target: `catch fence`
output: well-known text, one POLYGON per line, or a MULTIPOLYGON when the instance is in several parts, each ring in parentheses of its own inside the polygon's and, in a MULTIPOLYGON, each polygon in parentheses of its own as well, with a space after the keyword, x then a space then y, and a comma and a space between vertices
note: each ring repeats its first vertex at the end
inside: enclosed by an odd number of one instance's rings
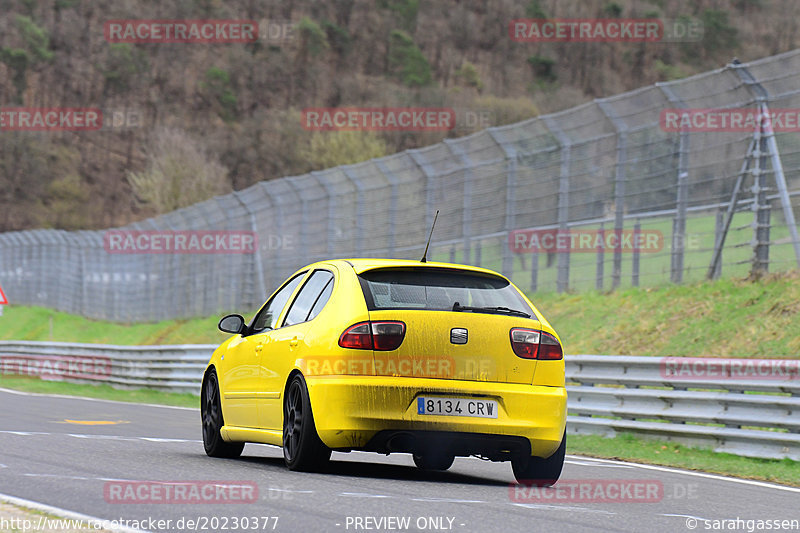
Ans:
POLYGON ((40 305, 99 319, 136 322, 209 315, 231 310, 251 311, 294 270, 316 260, 337 257, 420 258, 436 211, 440 211, 429 258, 478 265, 501 271, 525 291, 572 291, 691 282, 707 277, 738 276, 796 268, 800 263, 800 247, 794 215, 800 196, 800 130, 760 122, 756 130, 671 128, 666 112, 684 118, 701 109, 790 113, 800 111, 800 50, 744 64, 736 64, 685 79, 651 86, 512 125, 490 128, 472 135, 362 163, 260 182, 255 186, 115 230, 140 234, 195 232, 239 232, 257 237, 251 253, 117 253, 109 248, 108 232, 39 230, 0 234, 0 283, 12 304, 40 305))

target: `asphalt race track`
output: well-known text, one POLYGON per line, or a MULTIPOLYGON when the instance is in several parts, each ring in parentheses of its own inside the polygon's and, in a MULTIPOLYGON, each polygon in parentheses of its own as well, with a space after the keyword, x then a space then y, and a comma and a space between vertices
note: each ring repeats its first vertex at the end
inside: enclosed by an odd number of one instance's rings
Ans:
POLYGON ((241 459, 210 459, 202 448, 199 410, 30 394, 0 390, 0 493, 108 520, 129 520, 128 526, 154 531, 241 530, 316 532, 357 531, 568 531, 572 532, 720 530, 718 520, 741 520, 738 530, 748 531, 747 521, 799 519, 800 489, 658 467, 569 456, 562 477, 560 493, 553 489, 522 491, 514 487, 510 464, 461 458, 446 473, 419 472, 408 455, 336 454, 326 473, 294 473, 284 467, 281 449, 248 444, 241 459), (198 503, 163 503, 161 491, 148 489, 144 501, 124 499, 140 486, 126 481, 192 482, 196 486, 234 486, 239 492, 217 492, 198 503), (591 487, 582 500, 570 487, 591 487), (638 488, 658 488, 656 492, 637 493, 638 488))

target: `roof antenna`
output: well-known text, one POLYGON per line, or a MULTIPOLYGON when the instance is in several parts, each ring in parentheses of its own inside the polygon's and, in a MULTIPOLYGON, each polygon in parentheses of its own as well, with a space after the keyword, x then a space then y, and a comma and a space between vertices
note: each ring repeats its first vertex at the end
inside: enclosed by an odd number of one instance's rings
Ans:
POLYGON ((437 210, 435 214, 435 216, 431 229, 428 241, 427 242, 421 261, 422 263, 426 263, 427 261, 427 255, 432 236, 436 221, 438 217, 439 210, 437 210))

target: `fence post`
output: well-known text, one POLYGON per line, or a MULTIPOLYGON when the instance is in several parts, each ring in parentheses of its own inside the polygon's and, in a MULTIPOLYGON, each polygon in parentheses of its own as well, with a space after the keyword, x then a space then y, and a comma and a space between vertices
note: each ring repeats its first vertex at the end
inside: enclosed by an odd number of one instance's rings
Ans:
POLYGON ((538 252, 537 247, 533 247, 533 251, 531 254, 531 292, 534 293, 538 290, 538 272, 539 256, 538 252))
POLYGON ((604 223, 601 223, 598 233, 600 243, 597 247, 596 276, 596 289, 602 291, 604 282, 604 260, 605 236, 604 223))
MULTIPOLYGON (((326 254, 330 257, 334 257, 336 248, 335 246, 336 230, 336 204, 334 200, 335 196, 335 192, 333 187, 322 171, 311 171, 310 173, 325 190, 328 209, 327 218, 328 216, 327 225, 328 230, 326 254)), ((305 220, 311 219, 305 209, 305 200, 303 206, 305 220)), ((346 177, 350 180, 350 176, 344 171, 346 177)), ((306 248, 310 247, 306 240, 306 248)), ((309 261, 303 261, 306 263, 309 261)))
MULTIPOLYGON (((547 126, 560 143, 561 157, 559 177, 558 210, 557 209, 558 227, 557 234, 563 234, 569 231, 568 225, 569 219, 569 207, 571 146, 571 141, 559 127, 552 117, 548 116, 544 118, 547 126)), ((566 251, 562 250, 558 252, 557 292, 561 293, 567 291, 569 287, 569 266, 572 249, 566 251)))
POLYGON ((632 260, 632 284, 635 288, 639 286, 640 264, 640 250, 639 239, 641 232, 641 227, 640 220, 637 219, 634 226, 633 236, 632 243, 633 241, 632 260))
MULTIPOLYGON (((432 225, 434 216, 434 196, 435 192, 434 187, 434 178, 436 174, 427 161, 422 156, 418 149, 411 149, 406 151, 421 171, 425 179, 426 204, 425 217, 426 224, 423 232, 426 237, 432 225)), ((424 242, 420 244, 420 253, 425 245, 424 242)), ((431 256, 434 250, 430 250, 431 256)))
POLYGON ((390 184, 391 189, 390 196, 389 230, 388 241, 387 257, 394 259, 396 242, 395 240, 396 226, 396 219, 398 208, 398 193, 399 183, 397 178, 392 171, 388 168, 383 159, 374 159, 376 165, 380 171, 386 177, 390 184))
POLYGON ((743 161, 729 201, 727 205, 725 217, 719 238, 716 242, 709 267, 706 277, 712 280, 721 259, 722 250, 739 200, 739 196, 742 190, 746 175, 750 170, 750 166, 754 158, 753 154, 757 146, 755 135, 751 140, 747 152, 743 161))
POLYGON ((463 264, 470 264, 472 231, 471 226, 472 215, 471 213, 472 199, 473 165, 469 157, 460 146, 449 139, 444 139, 444 143, 453 154, 458 156, 463 166, 464 185, 462 203, 462 214, 463 264))
MULTIPOLYGON (((241 280, 236 278, 243 277, 243 272, 237 268, 234 270, 234 258, 232 254, 223 254, 222 258, 225 265, 225 271, 229 273, 238 271, 238 275, 229 275, 229 289, 224 293, 219 295, 215 306, 216 312, 225 309, 236 309, 240 303, 239 296, 245 291, 237 290, 242 287, 241 280)), ((217 196, 212 199, 220 213, 223 215, 226 229, 230 229, 231 218, 232 212, 225 208, 222 201, 223 197, 217 196)), ((199 266, 200 262, 196 256, 192 256, 191 261, 194 268, 199 266)), ((220 288, 225 280, 225 276, 220 276, 220 288)), ((210 229, 218 229, 218 226, 211 226, 210 229)), ((189 224, 185 224, 184 227, 193 227, 189 224)), ((197 268, 199 274, 200 268, 197 268)))
MULTIPOLYGON (((670 277, 672 283, 681 283, 683 279, 686 232, 686 218, 688 198, 688 161, 690 134, 687 130, 679 132, 678 151, 677 187, 676 196, 676 215, 673 222, 670 277)), ((674 92, 669 83, 656 83, 656 86, 660 89, 671 104, 677 107, 686 108, 685 104, 674 92)))
MULTIPOLYGON (((625 186, 626 178, 625 167, 627 160, 627 125, 611 112, 607 103, 596 98, 595 102, 600 109, 613 125, 617 133, 617 155, 615 171, 614 190, 615 221, 614 230, 617 237, 621 238, 624 227, 625 197, 625 186)), ((612 274, 612 289, 616 289, 621 284, 622 256, 621 247, 617 246, 614 251, 612 274)))
MULTIPOLYGON (((724 230, 725 217, 724 213, 721 209, 716 212, 715 231, 715 249, 719 247, 724 230)), ((721 276, 722 262, 721 250, 720 253, 719 258, 714 267, 712 279, 717 279, 721 276)))
MULTIPOLYGON (((786 224, 788 228, 791 237, 797 264, 800 268, 800 239, 786 182, 781 159, 774 133, 771 127, 769 128, 766 137, 766 145, 771 158, 771 162, 775 179, 781 202, 786 224)), ((769 111, 765 102, 761 105, 762 111, 762 115, 769 116, 769 111)))
MULTIPOLYGON (((344 165, 339 167, 345 176, 352 182, 357 191, 356 202, 356 209, 355 224, 356 228, 354 257, 363 257, 364 229, 363 225, 365 197, 364 186, 362 182, 357 177, 353 175, 350 169, 351 165, 344 165)), ((330 195, 331 191, 326 185, 326 189, 330 195)), ((329 254, 332 256, 335 254, 329 254)))
MULTIPOLYGON (((507 161, 506 166, 505 209, 505 218, 504 229, 507 234, 515 228, 516 221, 515 212, 515 196, 517 177, 517 154, 515 148, 501 142, 498 138, 496 128, 488 128, 486 131, 497 145, 503 150, 507 161)), ((502 262, 502 274, 510 279, 513 273, 513 262, 514 258, 511 248, 506 241, 503 245, 502 262)))
POLYGON ((754 202, 752 208, 754 212, 754 251, 751 276, 756 276, 768 272, 769 258, 770 206, 766 196, 767 191, 765 166, 767 158, 767 145, 762 122, 762 129, 757 133, 759 137, 758 144, 758 151, 754 156, 755 165, 752 171, 754 178, 754 202))
MULTIPOLYGON (((270 193, 269 181, 263 181, 258 185, 269 198, 275 212, 272 218, 275 222, 275 227, 281 240, 282 244, 286 242, 287 235, 284 230, 284 210, 283 203, 277 197, 270 193)), ((270 289, 277 288, 281 281, 282 272, 280 270, 277 259, 272 254, 272 267, 269 271, 270 279, 270 289)), ((261 296, 265 299, 270 295, 266 293, 261 296)))
MULTIPOLYGON (((245 305, 259 305, 262 298, 266 298, 266 287, 264 279, 264 270, 260 251, 257 246, 253 253, 254 257, 254 262, 253 266, 257 284, 258 295, 245 295, 241 302, 245 305)), ((234 191, 234 196, 241 204, 247 212, 250 224, 251 230, 256 236, 258 235, 258 229, 255 214, 241 193, 241 191, 234 191)), ((257 244, 257 238, 254 240, 257 244)))
MULTIPOLYGON (((295 184, 295 176, 287 178, 286 182, 300 201, 303 220, 310 220, 310 214, 308 208, 308 201, 301 188, 295 184)), ((308 263, 308 240, 307 233, 308 223, 301 223, 299 230, 300 240, 299 263, 304 265, 308 263)), ((331 230, 335 225, 333 220, 328 220, 329 233, 328 236, 328 247, 332 246, 331 230)))
MULTIPOLYGON (((759 148, 761 152, 770 154, 773 173, 780 198, 786 223, 791 237, 797 264, 800 268, 800 239, 788 191, 782 164, 774 132, 771 126, 770 115, 768 106, 769 94, 765 87, 754 77, 746 67, 735 59, 729 66, 737 74, 744 84, 755 96, 761 116, 759 122, 761 135, 765 137, 765 144, 759 148), (765 128, 765 122, 770 126, 765 128)), ((761 165, 762 172, 766 167, 761 165)))
POLYGON ((673 224, 671 262, 671 281, 674 283, 681 283, 683 279, 684 263, 684 256, 686 236, 686 220, 688 197, 688 172, 679 172, 677 182, 676 205, 676 214, 673 224))

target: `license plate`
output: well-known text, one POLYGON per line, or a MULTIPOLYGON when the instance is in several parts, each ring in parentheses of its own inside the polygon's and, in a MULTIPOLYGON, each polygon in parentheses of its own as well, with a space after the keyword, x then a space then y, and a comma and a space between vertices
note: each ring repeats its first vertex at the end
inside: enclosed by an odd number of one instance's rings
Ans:
POLYGON ((427 415, 464 416, 469 417, 498 418, 498 406, 496 401, 459 398, 418 397, 417 402, 418 415, 427 415))

